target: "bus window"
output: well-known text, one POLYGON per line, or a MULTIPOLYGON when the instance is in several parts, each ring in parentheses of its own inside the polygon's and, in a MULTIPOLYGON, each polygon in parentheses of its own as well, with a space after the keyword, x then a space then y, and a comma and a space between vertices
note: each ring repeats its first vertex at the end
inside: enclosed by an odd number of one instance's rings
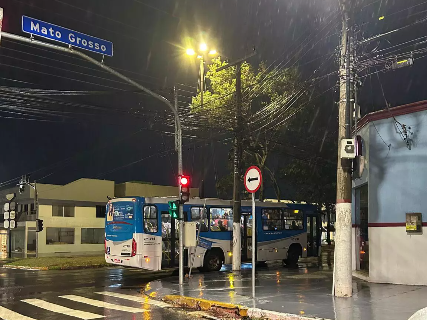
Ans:
POLYGON ((158 229, 157 210, 158 209, 154 206, 144 206, 144 231, 147 233, 157 233, 158 229))
POLYGON ((210 208, 210 230, 213 231, 232 231, 233 229, 232 225, 233 217, 232 209, 230 208, 210 208))
POLYGON ((282 211, 283 210, 274 208, 275 209, 262 209, 262 226, 264 231, 276 231, 283 230, 282 219, 282 211))
POLYGON ((201 232, 207 232, 208 230, 208 221, 206 211, 206 209, 202 207, 192 207, 191 210, 191 221, 193 221, 197 223, 196 226, 198 231, 200 224, 201 226, 201 232))
POLYGON ((294 230, 302 230, 304 226, 303 225, 303 212, 300 210, 286 209, 284 213, 284 219, 285 229, 294 230))

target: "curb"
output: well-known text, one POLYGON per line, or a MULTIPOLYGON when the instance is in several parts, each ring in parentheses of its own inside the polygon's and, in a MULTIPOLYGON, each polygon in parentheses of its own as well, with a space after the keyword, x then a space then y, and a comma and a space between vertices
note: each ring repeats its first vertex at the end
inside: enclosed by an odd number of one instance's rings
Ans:
POLYGON ((233 313, 242 317, 257 318, 275 320, 327 320, 329 319, 322 318, 302 316, 294 314, 284 313, 255 308, 249 308, 244 306, 216 301, 208 300, 177 295, 166 295, 163 299, 163 301, 179 306, 198 310, 207 311, 217 310, 219 309, 229 313, 233 313))
POLYGON ((227 303, 196 298, 187 297, 178 295, 166 295, 163 299, 164 301, 181 306, 204 311, 207 311, 215 309, 222 309, 229 312, 232 312, 243 317, 248 317, 248 308, 243 306, 227 303))
POLYGON ((248 316, 251 318, 258 318, 274 320, 330 320, 325 318, 310 317, 306 316, 302 316, 295 314, 283 313, 272 311, 255 308, 249 308, 248 311, 248 316))
POLYGON ((369 277, 370 276, 367 276, 356 271, 353 271, 352 274, 352 276, 358 279, 368 282, 372 282, 369 277))
POLYGON ((44 271, 49 270, 48 267, 37 267, 21 266, 7 265, 3 265, 2 268, 13 269, 27 270, 34 271, 44 271))

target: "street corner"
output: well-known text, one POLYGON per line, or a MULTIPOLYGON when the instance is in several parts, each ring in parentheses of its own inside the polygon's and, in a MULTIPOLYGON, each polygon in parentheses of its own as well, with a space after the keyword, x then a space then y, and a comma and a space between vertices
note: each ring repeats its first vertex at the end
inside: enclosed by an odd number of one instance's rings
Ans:
POLYGON ((244 318, 248 317, 248 308, 244 306, 216 301, 189 297, 178 295, 167 295, 163 297, 163 301, 182 307, 204 311, 213 311, 217 313, 221 313, 235 316, 239 316, 244 318))

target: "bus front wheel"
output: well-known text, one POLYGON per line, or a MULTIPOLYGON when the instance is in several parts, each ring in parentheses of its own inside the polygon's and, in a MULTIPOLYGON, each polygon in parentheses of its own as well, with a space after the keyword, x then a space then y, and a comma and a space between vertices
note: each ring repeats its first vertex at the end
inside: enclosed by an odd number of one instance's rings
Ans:
POLYGON ((210 250, 212 251, 208 251, 206 255, 205 254, 203 269, 207 271, 218 271, 221 269, 223 260, 223 255, 217 250, 210 250))

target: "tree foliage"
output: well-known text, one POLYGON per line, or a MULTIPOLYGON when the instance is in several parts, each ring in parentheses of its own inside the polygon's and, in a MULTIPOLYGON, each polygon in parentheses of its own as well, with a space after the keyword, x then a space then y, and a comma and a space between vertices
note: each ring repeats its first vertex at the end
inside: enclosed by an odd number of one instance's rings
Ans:
MULTIPOLYGON (((249 165, 255 164, 259 166, 264 176, 263 183, 269 179, 274 185, 276 196, 280 199, 280 190, 273 171, 267 165, 268 159, 277 144, 273 140, 282 130, 281 126, 274 126, 276 120, 285 118, 293 112, 300 104, 290 103, 297 92, 301 92, 302 88, 297 69, 282 69, 267 71, 267 67, 262 63, 256 67, 244 62, 241 66, 241 78, 243 98, 242 103, 242 129, 245 133, 242 143, 243 152, 241 162, 242 169, 249 165)), ((211 126, 218 128, 218 131, 224 130, 233 131, 235 126, 235 118, 236 67, 231 67, 218 72, 216 70, 228 63, 216 57, 209 66, 206 76, 207 88, 203 93, 203 105, 201 101, 201 93, 192 98, 191 112, 206 119, 211 126)), ((229 198, 231 194, 232 180, 230 175, 218 181, 217 186, 218 195, 229 198)), ((264 185, 262 185, 259 197, 261 201, 264 196, 264 185)))

